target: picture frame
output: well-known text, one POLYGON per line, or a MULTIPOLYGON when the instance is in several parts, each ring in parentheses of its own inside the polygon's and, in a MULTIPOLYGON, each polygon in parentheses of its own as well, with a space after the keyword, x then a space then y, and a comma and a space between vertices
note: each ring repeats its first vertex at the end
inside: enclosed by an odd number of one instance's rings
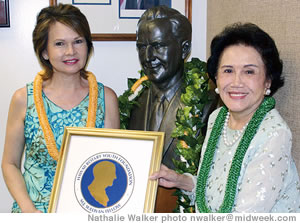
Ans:
POLYGON ((48 212, 51 213, 90 213, 97 214, 102 213, 106 214, 115 213, 153 213, 155 204, 158 181, 149 180, 149 176, 160 169, 163 149, 164 132, 157 132, 126 130, 77 127, 66 127, 64 134, 60 153, 60 157, 58 162, 51 195, 48 212))
POLYGON ((9 5, 9 0, 0 0, 0 28, 5 28, 10 27, 10 22, 9 5))
POLYGON ((72 4, 77 5, 81 5, 79 4, 86 5, 84 4, 97 5, 111 5, 111 0, 72 0, 72 4))
MULTIPOLYGON (((136 41, 136 36, 135 32, 137 23, 139 18, 134 11, 137 11, 137 14, 142 15, 140 14, 146 10, 130 10, 129 13, 134 15, 128 17, 128 13, 124 16, 121 15, 120 0, 109 0, 110 4, 105 5, 100 3, 96 4, 91 0, 79 1, 84 3, 78 4, 74 3, 74 0, 49 0, 49 5, 56 5, 60 3, 73 4, 77 7, 84 13, 88 20, 91 28, 92 36, 93 41, 136 41)), ((184 15, 192 22, 192 0, 171 0, 172 8, 174 8, 181 12, 184 15)), ((94 0, 95 1, 102 1, 100 0, 94 0)))

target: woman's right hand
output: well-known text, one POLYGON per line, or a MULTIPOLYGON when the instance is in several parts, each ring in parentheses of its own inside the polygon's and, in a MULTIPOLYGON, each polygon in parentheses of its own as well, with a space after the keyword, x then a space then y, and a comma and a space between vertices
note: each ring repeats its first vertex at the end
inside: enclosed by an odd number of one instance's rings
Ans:
POLYGON ((22 213, 43 213, 43 212, 39 210, 34 207, 32 207, 32 208, 24 210, 22 210, 22 213))
POLYGON ((156 172, 149 177, 150 180, 158 180, 159 185, 164 187, 171 188, 177 188, 182 189, 188 191, 192 191, 195 185, 191 177, 183 174, 179 174, 173 170, 169 169, 169 168, 162 164, 159 172, 156 172))

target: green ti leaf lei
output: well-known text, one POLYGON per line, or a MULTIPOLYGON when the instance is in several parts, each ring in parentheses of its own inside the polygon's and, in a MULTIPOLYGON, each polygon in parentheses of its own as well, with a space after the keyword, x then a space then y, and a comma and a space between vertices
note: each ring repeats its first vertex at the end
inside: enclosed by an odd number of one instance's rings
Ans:
MULTIPOLYGON (((234 204, 236 192, 237 184, 244 157, 250 144, 266 114, 275 107, 275 99, 271 97, 266 97, 260 106, 254 114, 247 127, 234 155, 231 167, 228 175, 225 192, 224 198, 219 210, 217 211, 220 213, 230 213, 234 204)), ((208 141, 207 148, 204 155, 199 174, 197 181, 196 194, 196 202, 199 212, 206 213, 212 212, 210 208, 207 206, 206 201, 205 194, 206 186, 213 159, 224 125, 225 120, 228 110, 226 107, 222 107, 217 117, 215 122, 210 136, 208 141)))
MULTIPOLYGON (((173 160, 177 173, 190 173, 193 175, 197 175, 198 168, 201 149, 204 139, 204 130, 206 127, 206 123, 202 123, 203 110, 206 104, 213 100, 209 93, 209 80, 206 71, 206 63, 196 58, 192 58, 190 62, 186 62, 184 66, 184 72, 183 91, 181 95, 181 100, 185 107, 181 109, 178 109, 175 122, 176 126, 172 133, 173 138, 177 139, 177 147, 174 151, 181 157, 181 161, 173 160)), ((118 98, 119 102, 121 129, 127 129, 130 118, 131 111, 135 106, 139 106, 137 100, 144 90, 151 86, 151 81, 144 81, 142 84, 143 88, 138 92, 133 100, 128 99, 135 93, 131 91, 131 87, 138 79, 128 79, 128 89, 118 98)), ((177 190, 175 194, 178 198, 178 204, 174 212, 187 212, 185 213, 195 212, 194 206, 191 206, 189 197, 182 193, 181 190, 177 190)), ((145 75, 143 71, 139 71, 141 77, 145 75)))

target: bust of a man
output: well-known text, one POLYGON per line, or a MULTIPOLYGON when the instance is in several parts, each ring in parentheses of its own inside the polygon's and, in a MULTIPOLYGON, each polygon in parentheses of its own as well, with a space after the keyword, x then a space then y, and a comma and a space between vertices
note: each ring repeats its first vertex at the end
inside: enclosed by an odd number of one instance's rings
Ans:
POLYGON ((140 105, 132 111, 129 125, 129 129, 155 131, 162 131, 166 134, 164 146, 163 163, 169 167, 175 169, 172 160, 175 156, 172 145, 173 140, 171 133, 175 126, 176 114, 177 109, 184 106, 180 103, 181 90, 181 86, 184 68, 184 61, 190 53, 191 47, 191 25, 188 19, 176 10, 163 6, 147 9, 140 19, 137 26, 137 39, 136 43, 141 67, 152 83, 151 87, 142 94, 138 101, 140 105), (160 95, 163 95, 164 99, 162 112, 157 113, 155 109, 159 99, 160 95))
MULTIPOLYGON (((178 155, 173 151, 176 147, 176 140, 170 136, 175 126, 176 115, 178 108, 183 108, 184 106, 180 99, 182 91, 182 87, 185 59, 189 56, 191 49, 191 39, 192 29, 191 24, 186 17, 176 10, 165 6, 158 6, 145 11, 141 17, 137 25, 137 38, 136 42, 140 63, 143 70, 152 84, 150 88, 145 90, 139 98, 137 102, 141 105, 133 109, 131 115, 129 125, 129 129, 137 130, 158 131, 165 132, 164 148, 161 162, 173 170, 175 168, 172 159, 179 159, 178 155)), ((205 114, 202 121, 207 121, 209 113, 213 109, 212 105, 208 105, 205 109, 205 114)))

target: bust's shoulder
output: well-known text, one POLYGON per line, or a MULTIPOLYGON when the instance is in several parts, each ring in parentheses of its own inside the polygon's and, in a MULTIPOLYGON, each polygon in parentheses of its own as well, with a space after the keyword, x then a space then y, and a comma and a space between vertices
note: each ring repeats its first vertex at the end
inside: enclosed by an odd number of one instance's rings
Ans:
POLYGON ((149 98, 149 96, 150 92, 151 92, 149 88, 145 88, 147 89, 143 90, 143 92, 138 96, 137 101, 139 104, 149 98))

